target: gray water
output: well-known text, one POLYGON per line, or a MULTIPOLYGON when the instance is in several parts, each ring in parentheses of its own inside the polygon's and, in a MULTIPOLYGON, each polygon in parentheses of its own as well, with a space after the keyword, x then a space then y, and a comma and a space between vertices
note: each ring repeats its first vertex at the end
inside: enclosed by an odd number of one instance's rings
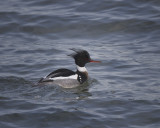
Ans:
POLYGON ((64 0, 2 0, 0 6, 0 128, 160 128, 160 0, 64 0), (93 59, 102 61, 102 63, 88 64, 86 65, 90 78, 87 85, 73 89, 66 89, 53 85, 34 87, 33 84, 37 82, 40 78, 59 68, 67 68, 75 71, 74 60, 67 55, 72 53, 71 48, 78 48, 87 50, 93 59))

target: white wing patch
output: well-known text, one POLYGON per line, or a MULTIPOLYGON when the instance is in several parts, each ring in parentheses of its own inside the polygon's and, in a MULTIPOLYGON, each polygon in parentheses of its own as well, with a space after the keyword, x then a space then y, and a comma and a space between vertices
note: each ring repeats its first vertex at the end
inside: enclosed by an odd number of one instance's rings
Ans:
POLYGON ((48 78, 51 80, 57 80, 70 79, 76 79, 77 80, 78 75, 76 74, 74 75, 69 76, 65 77, 63 76, 52 78, 48 78))

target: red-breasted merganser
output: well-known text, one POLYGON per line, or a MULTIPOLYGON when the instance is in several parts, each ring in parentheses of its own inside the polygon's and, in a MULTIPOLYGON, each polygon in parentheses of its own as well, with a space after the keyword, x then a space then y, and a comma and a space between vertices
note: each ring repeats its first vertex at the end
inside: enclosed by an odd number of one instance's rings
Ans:
POLYGON ((86 50, 74 49, 70 49, 74 51, 74 52, 76 52, 70 55, 69 56, 73 57, 75 61, 75 63, 77 66, 77 71, 75 72, 68 69, 62 68, 63 69, 58 69, 52 72, 48 75, 45 77, 39 80, 38 84, 50 84, 48 83, 56 84, 64 88, 73 88, 81 85, 85 82, 87 81, 88 77, 88 73, 86 67, 85 69, 85 64, 91 62, 101 62, 99 61, 95 61, 91 59, 89 54, 86 50))

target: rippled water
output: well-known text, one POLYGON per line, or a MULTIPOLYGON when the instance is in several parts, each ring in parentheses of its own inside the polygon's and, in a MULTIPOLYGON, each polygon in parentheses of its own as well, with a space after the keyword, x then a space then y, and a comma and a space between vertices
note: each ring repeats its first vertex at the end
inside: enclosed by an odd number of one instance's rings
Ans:
POLYGON ((0 128, 38 128, 42 127, 49 128, 152 128, 160 128, 160 0, 101 0, 97 1, 89 0, 82 0, 78 1, 72 0, 6 0, 1 2, 0 7, 0 101, 0 128), (64 67, 75 70, 75 65, 73 59, 66 55, 71 53, 70 48, 80 48, 89 51, 92 58, 103 62, 100 64, 88 64, 87 67, 91 78, 86 86, 73 89, 65 89, 55 86, 48 86, 34 87, 33 84, 37 82, 40 78, 46 75, 55 69, 64 67))

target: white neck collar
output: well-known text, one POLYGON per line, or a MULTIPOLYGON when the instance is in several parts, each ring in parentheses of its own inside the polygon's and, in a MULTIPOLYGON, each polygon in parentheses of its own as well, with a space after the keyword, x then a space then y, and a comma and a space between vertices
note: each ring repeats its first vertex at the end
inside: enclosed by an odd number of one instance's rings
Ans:
POLYGON ((81 67, 77 65, 77 70, 80 72, 87 72, 87 69, 85 67, 81 67))

